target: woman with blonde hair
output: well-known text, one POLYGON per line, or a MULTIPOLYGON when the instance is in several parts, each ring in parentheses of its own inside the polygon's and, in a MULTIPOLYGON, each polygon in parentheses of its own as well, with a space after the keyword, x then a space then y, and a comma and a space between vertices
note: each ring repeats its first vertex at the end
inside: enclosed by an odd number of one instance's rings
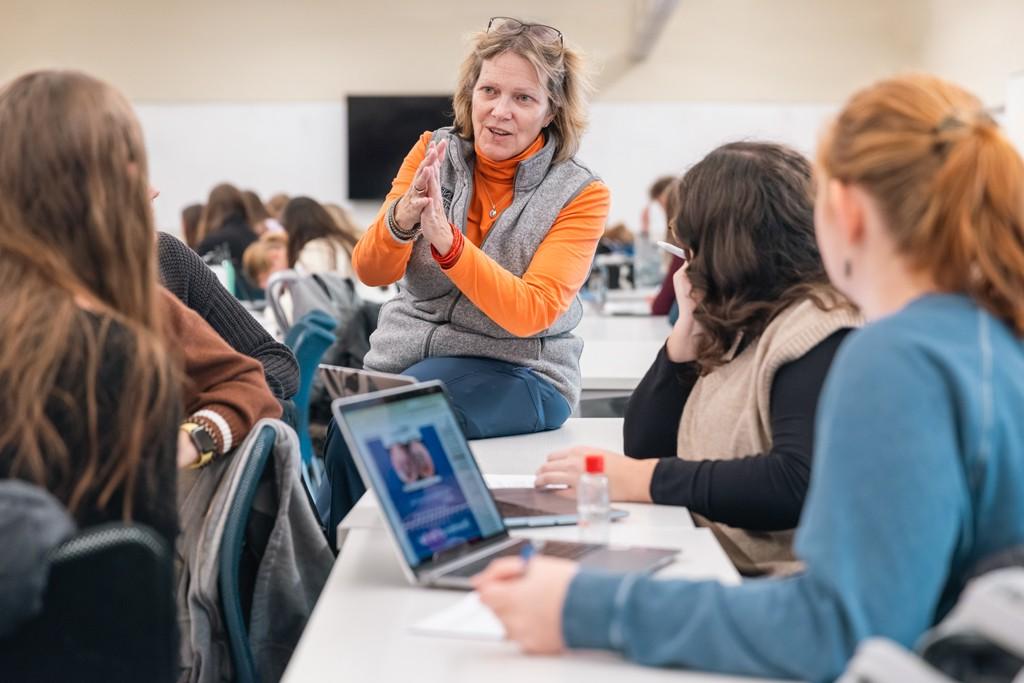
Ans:
POLYGON ((579 398, 581 340, 572 333, 583 313, 576 294, 587 277, 609 208, 609 189, 575 157, 586 123, 587 84, 581 54, 564 43, 561 32, 551 27, 497 16, 473 38, 470 51, 460 67, 454 98, 455 125, 424 133, 409 152, 377 217, 354 250, 353 267, 360 280, 373 287, 401 281, 400 292, 383 310, 365 362, 368 368, 445 381, 461 424, 470 438, 539 431, 560 427, 579 398))
MULTIPOLYGON (((572 333, 583 315, 577 294, 586 279, 608 215, 610 196, 607 187, 575 157, 586 123, 585 101, 588 90, 581 53, 564 44, 561 32, 549 26, 496 16, 475 38, 461 66, 454 98, 455 125, 424 133, 404 160, 378 216, 354 248, 353 269, 364 285, 383 286, 400 281, 399 293, 383 307, 363 363, 369 369, 444 381, 455 413, 467 438, 479 438, 556 429, 565 422, 579 398, 581 339, 572 333)), ((324 446, 332 497, 328 528, 332 530, 365 489, 333 421, 324 446)))
POLYGON ((47 71, 24 75, 0 90, 0 235, 0 421, 0 472, 6 477, 26 480, 53 492, 82 526, 115 519, 149 524, 173 543, 177 530, 175 469, 181 408, 179 381, 163 338, 163 307, 157 283, 155 238, 142 133, 126 99, 110 87, 82 73, 47 71))
POLYGON ((881 635, 909 647, 953 606, 975 567, 986 557, 1024 542, 1024 292, 1024 163, 975 96, 933 76, 913 75, 883 81, 853 95, 819 145, 816 229, 825 265, 832 282, 861 307, 870 323, 846 339, 833 365, 819 404, 815 468, 794 546, 806 570, 784 580, 752 580, 738 587, 698 581, 656 581, 644 576, 598 575, 577 570, 577 564, 548 558, 498 560, 475 581, 483 599, 504 623, 508 634, 529 652, 552 653, 568 648, 614 649, 642 663, 818 681, 835 679, 862 639, 881 635))
POLYGON ((270 276, 277 272, 288 269, 288 236, 283 233, 265 233, 255 242, 248 247, 243 255, 243 272, 250 281, 262 289, 266 289, 270 276))

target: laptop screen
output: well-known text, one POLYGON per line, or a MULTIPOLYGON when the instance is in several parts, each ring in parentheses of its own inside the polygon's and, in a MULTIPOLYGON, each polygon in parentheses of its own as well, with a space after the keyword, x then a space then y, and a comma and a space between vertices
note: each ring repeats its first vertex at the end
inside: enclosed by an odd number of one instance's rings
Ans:
POLYGON ((410 566, 416 568, 434 558, 435 554, 504 534, 504 524, 442 389, 430 387, 433 391, 416 390, 363 403, 336 406, 335 415, 346 424, 349 446, 359 448, 356 456, 364 466, 362 475, 370 477, 388 521, 410 566))
POLYGON ((325 364, 319 364, 320 376, 329 395, 333 399, 415 384, 416 380, 411 377, 325 364))

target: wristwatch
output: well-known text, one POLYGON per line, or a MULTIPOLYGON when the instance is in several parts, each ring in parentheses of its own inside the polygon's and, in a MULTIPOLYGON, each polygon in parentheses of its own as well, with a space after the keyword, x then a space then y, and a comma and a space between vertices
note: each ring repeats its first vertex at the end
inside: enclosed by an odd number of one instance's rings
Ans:
POLYGON ((205 466, 212 460, 215 454, 216 446, 213 437, 205 427, 199 424, 191 422, 186 422, 181 425, 181 429, 186 432, 199 453, 199 459, 188 468, 195 469, 205 466))

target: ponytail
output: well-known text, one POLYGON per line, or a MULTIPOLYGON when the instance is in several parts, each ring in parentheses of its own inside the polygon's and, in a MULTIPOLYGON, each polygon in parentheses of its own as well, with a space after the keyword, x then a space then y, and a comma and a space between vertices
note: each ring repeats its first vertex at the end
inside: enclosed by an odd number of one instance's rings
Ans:
POLYGON ((936 176, 924 226, 934 225, 935 257, 945 257, 947 264, 933 273, 938 285, 946 290, 963 291, 1012 327, 1019 336, 1024 336, 1024 170, 1019 156, 991 119, 985 118, 964 126, 965 133, 950 145, 945 162, 936 176))
POLYGON ((1024 338, 1024 162, 976 98, 954 85, 932 76, 910 75, 884 81, 854 95, 821 145, 819 163, 829 176, 864 188, 879 204, 896 247, 912 269, 928 274, 943 291, 964 292, 1024 338))

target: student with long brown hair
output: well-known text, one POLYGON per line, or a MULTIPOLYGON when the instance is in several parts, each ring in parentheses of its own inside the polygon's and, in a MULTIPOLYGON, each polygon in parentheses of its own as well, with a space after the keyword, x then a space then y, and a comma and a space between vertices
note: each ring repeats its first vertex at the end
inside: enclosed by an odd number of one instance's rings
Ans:
POLYGON ((820 142, 816 232, 831 281, 861 307, 870 323, 846 340, 831 369, 818 412, 817 462, 796 539, 797 555, 807 564, 803 573, 783 580, 752 580, 740 586, 578 572, 575 563, 546 558, 496 561, 477 582, 482 598, 504 623, 509 636, 531 652, 554 653, 567 647, 613 649, 643 663, 817 681, 835 679, 862 639, 882 635, 909 647, 950 610, 976 565, 988 556, 1024 542, 1024 205, 1024 162, 975 97, 939 78, 914 74, 881 82, 853 95, 820 142))
MULTIPOLYGON (((814 236, 812 164, 795 150, 772 143, 740 142, 720 146, 695 165, 675 184, 670 201, 670 226, 690 258, 673 276, 680 314, 655 361, 629 399, 624 424, 624 451, 629 457, 602 450, 614 500, 686 506, 701 525, 712 528, 737 568, 746 575, 790 573, 800 567, 791 552, 792 530, 797 526, 812 470, 815 411, 824 380, 841 341, 862 319, 829 283, 814 236)), ((586 455, 599 449, 578 447, 551 455, 538 473, 538 484, 576 484, 586 455)))
POLYGON ((155 237, 149 197, 146 160, 140 128, 125 97, 89 76, 70 72, 36 72, 17 79, 0 90, 0 340, 0 473, 45 487, 64 503, 81 526, 108 520, 133 520, 151 525, 172 542, 178 528, 175 508, 176 456, 181 409, 179 381, 162 336, 163 323, 157 283, 155 237))
POLYGON ((198 236, 201 217, 202 217, 203 205, 198 203, 189 205, 182 209, 181 214, 182 241, 190 248, 194 250, 198 246, 199 240, 198 236))
POLYGON ((288 238, 288 267, 299 269, 309 274, 325 272, 333 272, 345 277, 352 276, 351 257, 358 238, 339 225, 323 205, 309 197, 301 196, 290 199, 283 211, 281 220, 288 238))
POLYGON ((283 228, 279 222, 271 213, 258 194, 253 190, 243 190, 243 196, 245 200, 250 224, 254 232, 259 236, 269 233, 279 233, 283 232, 283 228))
POLYGON ((223 183, 212 188, 203 210, 199 228, 197 252, 202 256, 217 250, 226 251, 237 272, 241 272, 243 255, 246 248, 258 238, 254 230, 245 197, 241 191, 231 184, 223 183))

